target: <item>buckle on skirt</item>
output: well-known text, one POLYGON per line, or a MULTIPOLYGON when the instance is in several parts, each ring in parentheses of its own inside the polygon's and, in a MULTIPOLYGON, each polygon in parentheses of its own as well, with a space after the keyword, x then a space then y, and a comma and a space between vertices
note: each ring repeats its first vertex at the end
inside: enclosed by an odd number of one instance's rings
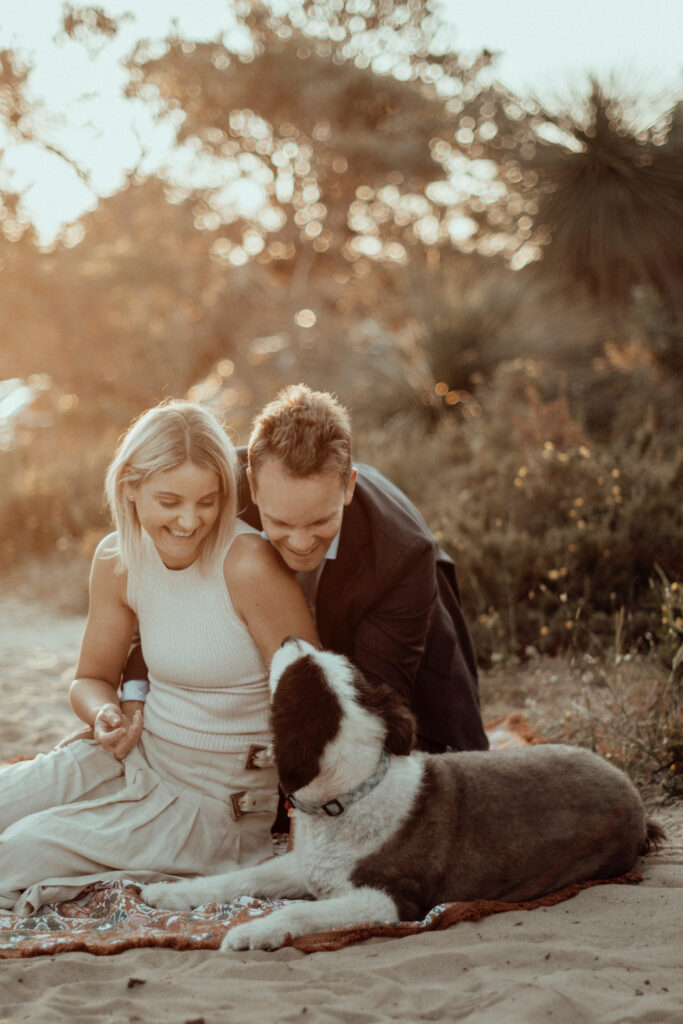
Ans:
POLYGON ((241 792, 232 793, 230 798, 231 800, 233 819, 238 820, 245 812, 240 803, 246 796, 246 791, 239 791, 241 792))
POLYGON ((272 747, 264 745, 252 744, 248 749, 244 767, 247 769, 257 769, 273 767, 275 763, 272 747))
POLYGON ((276 813, 278 801, 278 793, 268 790, 261 792, 240 791, 230 794, 231 807, 233 817, 237 822, 244 814, 263 812, 276 813))

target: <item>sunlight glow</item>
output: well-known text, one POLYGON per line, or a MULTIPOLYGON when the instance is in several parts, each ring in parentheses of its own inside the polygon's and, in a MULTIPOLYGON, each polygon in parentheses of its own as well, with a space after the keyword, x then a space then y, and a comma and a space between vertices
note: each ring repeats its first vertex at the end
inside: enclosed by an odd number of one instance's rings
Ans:
MULTIPOLYGON (((150 56, 163 53, 162 37, 173 30, 186 39, 188 52, 198 42, 225 38, 248 59, 248 40, 237 26, 228 0, 203 0, 197 5, 178 0, 103 0, 102 7, 109 16, 123 19, 115 39, 93 37, 83 43, 66 38, 60 27, 63 0, 25 0, 20 4, 5 3, 0 18, 0 48, 10 48, 33 66, 29 81, 31 132, 68 155, 71 163, 36 145, 12 138, 0 127, 0 188, 22 192, 21 216, 35 224, 40 238, 48 245, 62 226, 96 205, 99 196, 113 195, 134 170, 143 175, 163 169, 179 187, 214 174, 224 186, 216 194, 216 211, 226 223, 238 212, 260 218, 265 231, 278 230, 265 203, 263 164, 255 161, 230 168, 224 159, 215 159, 215 165, 190 145, 173 151, 174 119, 156 123, 153 106, 124 97, 127 72, 122 63, 139 39, 147 36, 150 56)), ((680 40, 683 36, 683 8, 666 0, 587 0, 576 0, 572 5, 548 7, 547 0, 492 0, 480 6, 457 0, 442 0, 443 11, 453 28, 452 43, 457 52, 474 55, 484 47, 500 53, 492 75, 522 96, 535 92, 549 99, 592 72, 637 68, 629 77, 641 80, 652 95, 667 88, 670 96, 681 84, 680 40)), ((308 157, 292 139, 282 145, 281 171, 275 183, 277 198, 285 203, 293 198, 294 179, 286 170, 292 160, 301 175, 308 157)), ((271 127, 252 115, 237 112, 233 115, 264 150, 272 151, 271 127)), ((378 51, 360 54, 357 62, 402 76, 400 58, 390 66, 377 41, 378 51)), ((323 215, 300 227, 321 252, 326 246, 323 215)), ((463 118, 457 133, 458 143, 477 146, 473 125, 463 118)), ((447 84, 437 68, 425 66, 425 74, 443 96, 447 84)), ((431 237, 430 210, 409 210, 409 218, 423 218, 425 237, 431 237)), ((468 94, 468 86, 451 98, 448 108, 457 114, 468 94)), ((488 177, 483 165, 469 164, 469 184, 481 175, 482 186, 488 177)), ((301 8, 291 0, 271 0, 272 6, 286 11, 301 8)), ((445 151, 434 156, 445 161, 457 182, 458 167, 445 151)), ((479 129, 482 142, 497 132, 492 120, 479 129)), ((338 175, 347 171, 346 159, 337 156, 331 169, 338 175)), ((243 256, 233 249, 229 261, 238 266, 243 256)), ((379 197, 392 208, 396 204, 388 195, 379 197)))

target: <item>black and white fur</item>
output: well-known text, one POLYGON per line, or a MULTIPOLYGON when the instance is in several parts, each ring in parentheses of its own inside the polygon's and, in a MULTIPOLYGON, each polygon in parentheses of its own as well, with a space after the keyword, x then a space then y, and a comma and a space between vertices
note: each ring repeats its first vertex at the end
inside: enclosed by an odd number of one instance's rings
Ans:
POLYGON ((275 757, 283 790, 309 802, 324 802, 350 791, 374 773, 384 746, 390 751, 389 770, 377 786, 335 818, 294 810, 295 848, 282 856, 225 875, 144 886, 141 895, 148 904, 169 908, 185 908, 246 895, 267 898, 317 898, 292 904, 229 930, 221 949, 276 949, 294 937, 343 925, 420 919, 438 903, 484 898, 517 901, 535 898, 580 880, 615 877, 631 869, 637 858, 664 837, 660 828, 648 819, 639 795, 625 774, 588 750, 559 745, 433 755, 410 751, 415 720, 392 689, 369 686, 347 659, 290 638, 273 658, 270 676, 275 757))

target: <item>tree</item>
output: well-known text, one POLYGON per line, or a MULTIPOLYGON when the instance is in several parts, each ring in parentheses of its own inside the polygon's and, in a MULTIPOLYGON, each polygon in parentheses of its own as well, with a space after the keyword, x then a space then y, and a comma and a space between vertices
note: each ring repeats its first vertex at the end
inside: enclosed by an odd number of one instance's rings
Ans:
POLYGON ((531 165, 539 175, 537 229, 549 235, 542 257, 542 271, 582 287, 602 302, 627 309, 637 286, 651 288, 672 310, 681 308, 683 277, 683 104, 678 104, 668 115, 643 130, 635 125, 632 105, 613 87, 609 90, 592 78, 590 95, 581 109, 543 115, 561 130, 564 142, 538 143, 531 165))
POLYGON ((488 239, 489 251, 508 245, 525 213, 522 203, 488 221, 489 210, 506 199, 507 184, 494 162, 483 168, 482 160, 508 146, 525 115, 503 90, 486 86, 485 73, 492 56, 486 52, 470 64, 436 46, 441 27, 430 5, 373 0, 360 6, 304 1, 280 17, 257 5, 243 7, 243 23, 248 40, 196 45, 181 39, 168 40, 165 54, 153 57, 143 44, 131 59, 131 94, 154 99, 178 127, 178 144, 196 155, 195 173, 214 177, 203 189, 206 225, 222 225, 221 251, 228 266, 255 257, 290 262, 292 288, 303 296, 309 280, 335 275, 346 285, 349 271, 359 278, 368 275, 368 260, 392 266, 406 261, 412 248, 447 240, 459 233, 488 239), (251 217, 241 217, 234 198, 237 184, 245 178, 259 182, 263 201, 251 217), (480 163, 460 191, 449 181, 456 159, 480 163))

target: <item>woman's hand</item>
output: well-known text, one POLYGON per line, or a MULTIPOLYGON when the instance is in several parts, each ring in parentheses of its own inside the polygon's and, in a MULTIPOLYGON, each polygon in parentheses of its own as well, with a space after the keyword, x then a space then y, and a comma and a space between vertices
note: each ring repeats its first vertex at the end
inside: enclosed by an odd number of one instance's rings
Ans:
POLYGON ((75 678, 68 691, 72 709, 93 730, 92 737, 121 761, 137 743, 142 731, 142 715, 137 701, 135 709, 119 707, 118 685, 136 624, 135 614, 126 603, 126 575, 117 571, 115 535, 110 535, 100 543, 94 557, 90 582, 90 606, 75 678))
MULTIPOLYGON (((130 716, 120 707, 113 703, 106 703, 98 711, 93 722, 93 731, 94 739, 119 760, 123 760, 127 755, 137 744, 142 732, 143 722, 143 715, 140 709, 134 710, 130 716)), ((131 706, 140 702, 125 702, 131 706)))

